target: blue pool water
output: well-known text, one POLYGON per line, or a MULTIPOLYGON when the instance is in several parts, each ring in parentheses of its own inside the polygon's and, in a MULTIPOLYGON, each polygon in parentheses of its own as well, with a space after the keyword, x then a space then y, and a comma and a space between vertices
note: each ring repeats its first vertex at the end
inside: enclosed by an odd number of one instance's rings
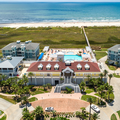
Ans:
POLYGON ((72 60, 81 61, 82 60, 82 56, 74 55, 64 55, 64 59, 65 61, 68 60, 72 60))

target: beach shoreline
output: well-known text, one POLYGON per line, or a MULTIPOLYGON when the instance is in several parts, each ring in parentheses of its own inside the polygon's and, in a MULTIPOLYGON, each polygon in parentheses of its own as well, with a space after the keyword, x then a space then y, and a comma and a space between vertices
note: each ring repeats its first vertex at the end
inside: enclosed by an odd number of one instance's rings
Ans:
POLYGON ((96 26, 100 27, 109 26, 118 26, 119 27, 120 26, 120 22, 42 22, 38 23, 6 23, 2 24, 1 22, 0 27, 8 27, 12 28, 27 27, 36 27, 34 28, 41 27, 79 27, 83 26, 92 27, 96 26))

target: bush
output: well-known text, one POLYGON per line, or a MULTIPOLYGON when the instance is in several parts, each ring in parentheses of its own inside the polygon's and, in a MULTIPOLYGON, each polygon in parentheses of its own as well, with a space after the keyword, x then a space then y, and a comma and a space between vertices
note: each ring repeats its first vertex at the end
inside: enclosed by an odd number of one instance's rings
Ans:
POLYGON ((29 87, 28 85, 29 89, 33 89, 34 85, 29 85, 29 87))
POLYGON ((67 93, 71 93, 72 91, 72 89, 67 87, 66 88, 67 93))

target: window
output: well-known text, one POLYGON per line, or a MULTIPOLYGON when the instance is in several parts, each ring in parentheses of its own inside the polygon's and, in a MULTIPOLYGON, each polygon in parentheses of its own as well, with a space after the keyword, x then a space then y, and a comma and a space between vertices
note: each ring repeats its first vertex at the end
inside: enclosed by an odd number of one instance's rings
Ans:
POLYGON ((47 74, 47 76, 50 76, 50 74, 47 74))
POLYGON ((59 65, 57 64, 54 65, 54 70, 59 70, 59 65))
POLYGON ((46 67, 46 70, 50 70, 51 69, 51 65, 49 63, 46 67))

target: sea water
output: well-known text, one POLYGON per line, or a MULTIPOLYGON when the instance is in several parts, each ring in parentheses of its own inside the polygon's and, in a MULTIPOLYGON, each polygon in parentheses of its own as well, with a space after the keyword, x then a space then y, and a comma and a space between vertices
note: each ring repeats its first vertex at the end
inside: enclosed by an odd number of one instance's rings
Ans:
POLYGON ((26 23, 49 22, 92 22, 115 21, 120 21, 120 3, 108 2, 109 3, 103 2, 90 2, 92 3, 84 2, 53 2, 49 3, 35 2, 10 2, 0 2, 0 23, 26 23))

